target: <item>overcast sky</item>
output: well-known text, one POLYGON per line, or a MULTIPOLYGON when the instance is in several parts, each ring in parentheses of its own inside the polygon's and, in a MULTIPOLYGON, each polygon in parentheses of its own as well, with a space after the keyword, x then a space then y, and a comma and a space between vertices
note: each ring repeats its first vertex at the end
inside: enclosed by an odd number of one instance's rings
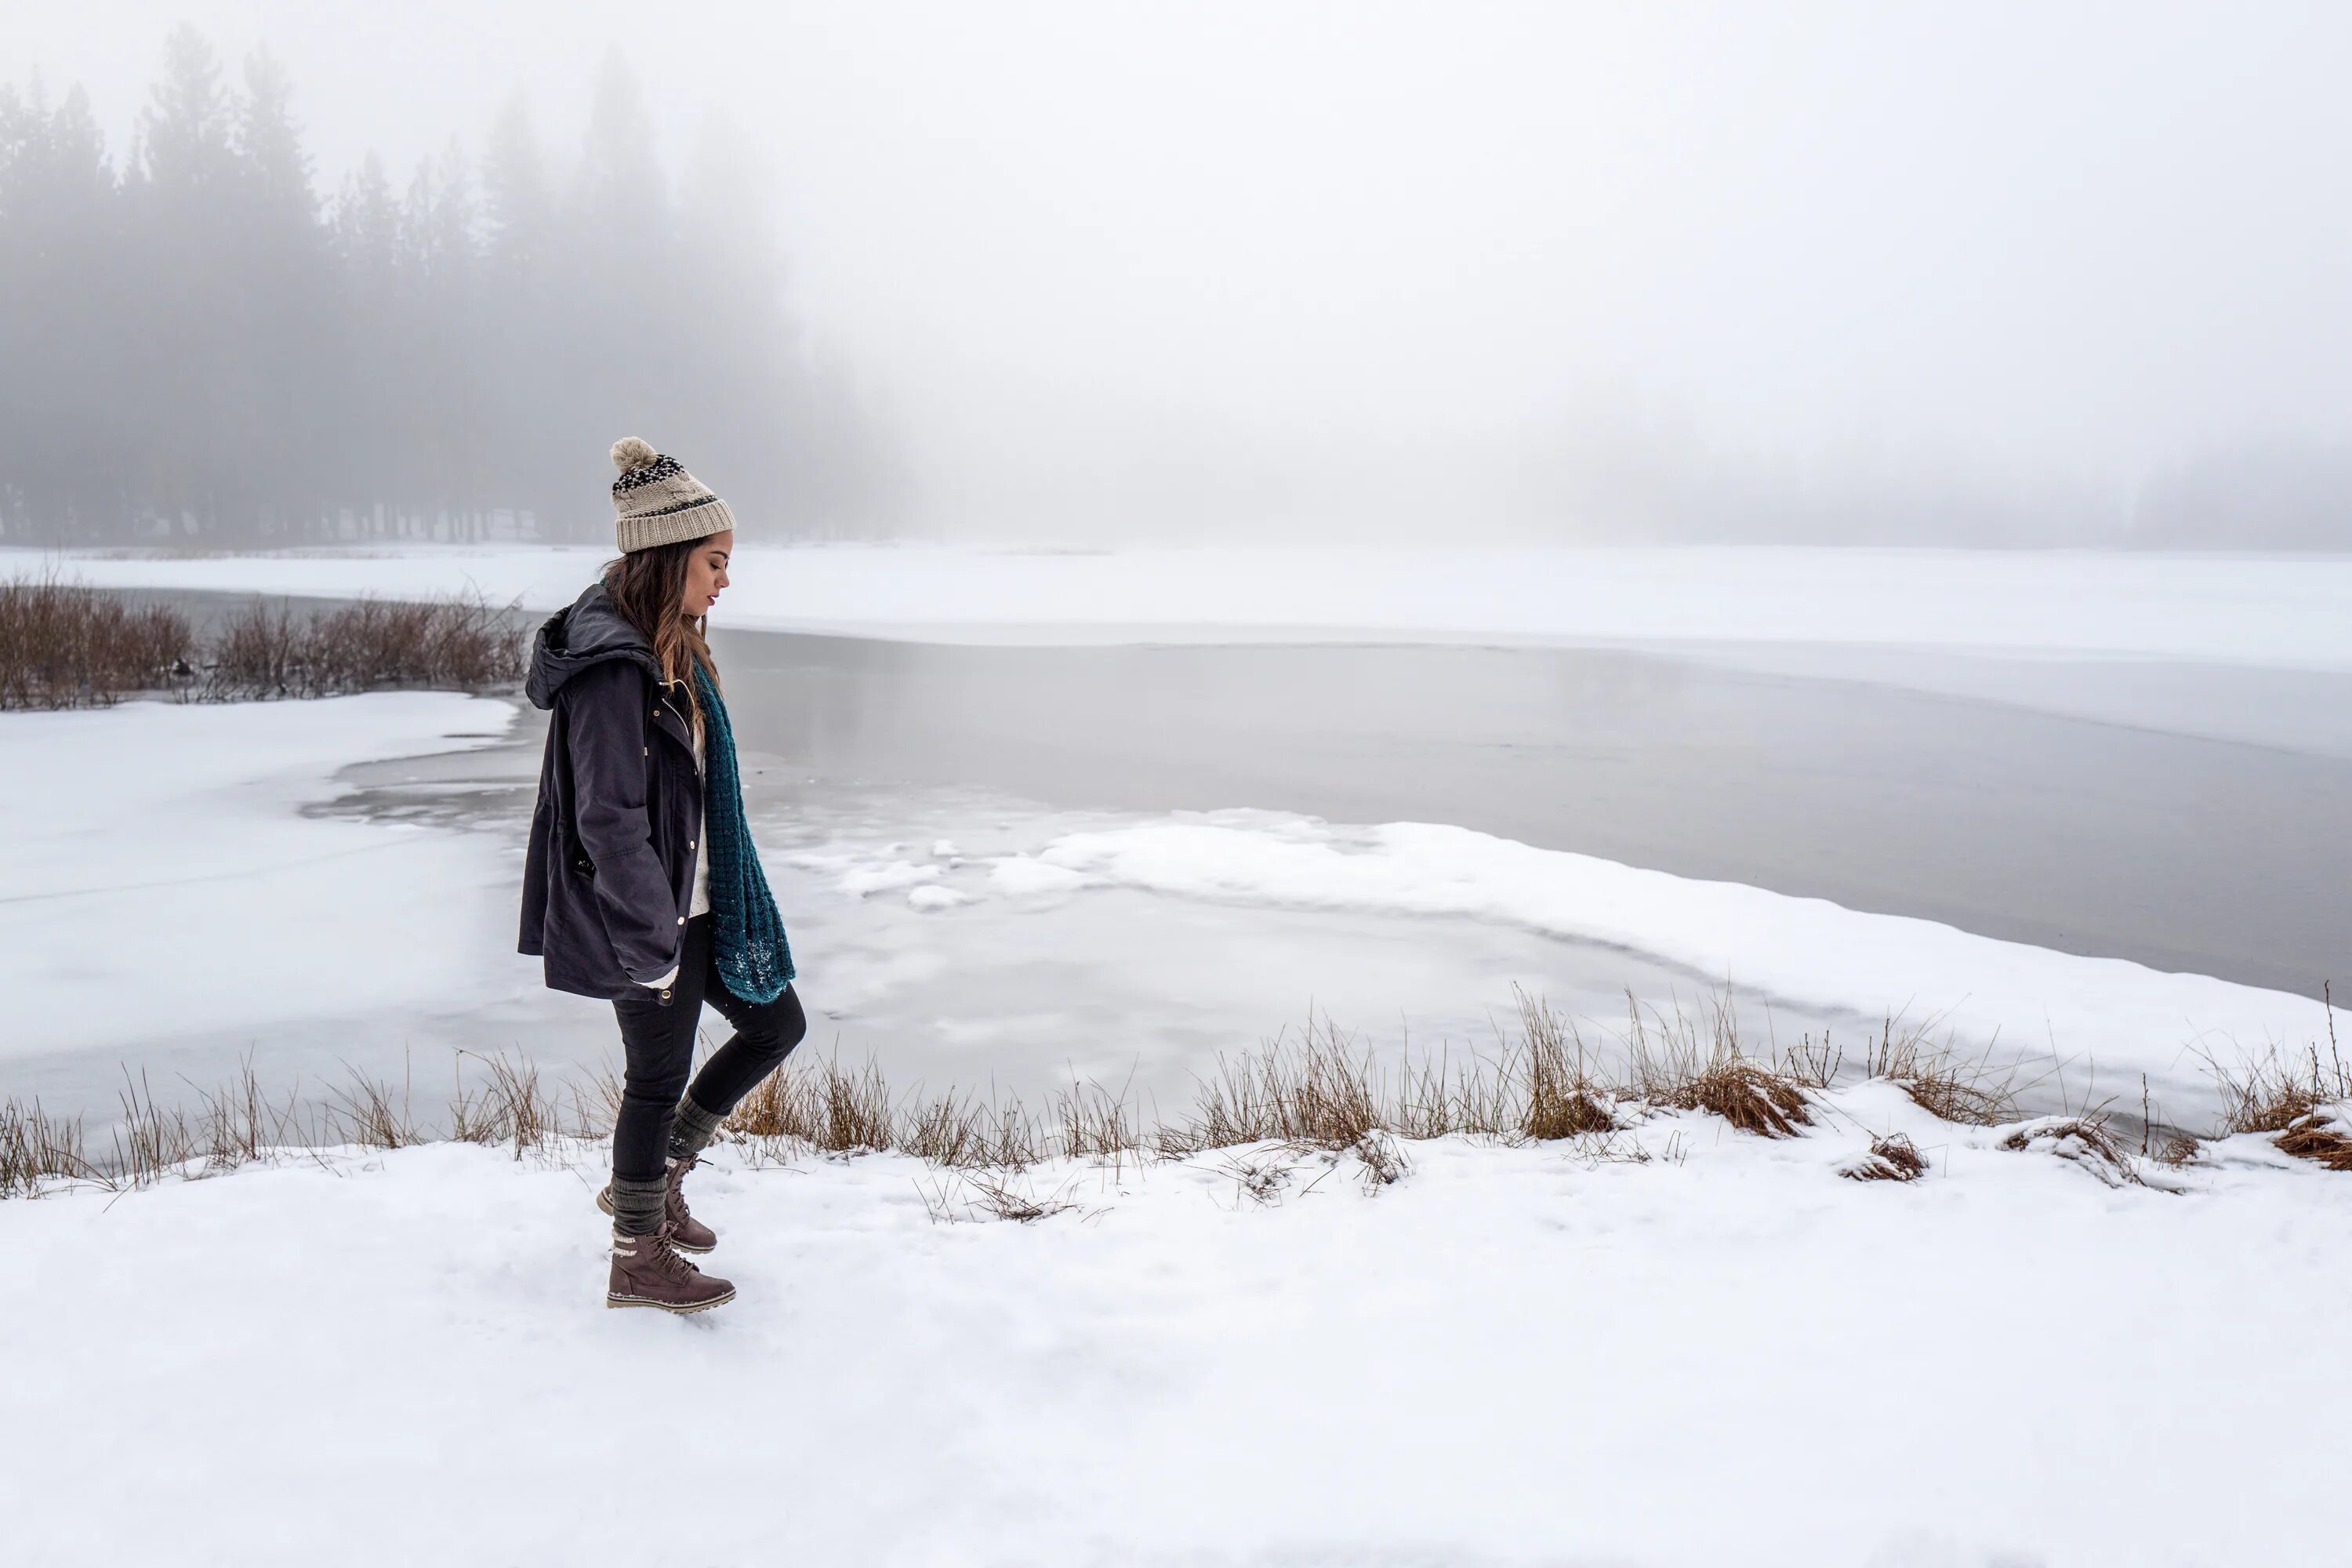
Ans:
MULTIPOLYGON (((716 105, 764 142, 776 171, 800 309, 898 414, 937 518, 982 532, 1112 530, 1122 514, 1230 531, 1268 517, 1457 528, 1558 503, 1607 511, 1612 482, 1558 484, 1561 466, 1614 472, 1647 461, 1804 476, 1898 471, 2063 506, 2110 504, 2149 474, 2202 451, 2352 436, 2352 205, 2345 195, 2352 7, 2320 4, 1492 5, 721 4, 322 4, 285 0, 39 1, 12 8, 12 56, 52 83, 84 82, 120 148, 173 20, 195 21, 231 59, 264 41, 290 67, 325 189, 369 147, 402 166, 456 134, 473 146, 519 87, 551 142, 576 140, 597 62, 617 43, 640 78, 675 160, 716 105)), ((690 434, 648 432, 692 462, 690 434)))

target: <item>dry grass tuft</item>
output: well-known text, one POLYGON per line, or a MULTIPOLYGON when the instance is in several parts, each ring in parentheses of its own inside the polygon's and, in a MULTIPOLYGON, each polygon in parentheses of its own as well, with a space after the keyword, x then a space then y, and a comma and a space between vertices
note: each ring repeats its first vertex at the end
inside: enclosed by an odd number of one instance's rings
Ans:
POLYGON ((456 1140, 487 1145, 510 1144, 517 1160, 529 1152, 543 1151, 564 1132, 556 1095, 541 1086, 536 1065, 527 1060, 513 1062, 502 1054, 489 1057, 460 1052, 460 1061, 469 1056, 486 1069, 488 1082, 478 1090, 466 1089, 461 1076, 449 1107, 450 1136, 456 1140))
MULTIPOLYGON (((357 1069, 347 1068, 348 1081, 332 1091, 324 1117, 331 1141, 385 1150, 404 1148, 423 1141, 413 1119, 409 1089, 404 1082, 396 1095, 390 1085, 371 1079, 357 1069)), ((458 1139, 467 1138, 463 1102, 452 1108, 458 1139)))
POLYGON ((836 1056, 822 1059, 793 1058, 762 1081, 732 1112, 724 1130, 742 1138, 795 1140, 820 1152, 844 1154, 887 1152, 900 1145, 891 1094, 877 1065, 870 1060, 858 1069, 844 1070, 836 1056))
POLYGON ((1971 1061, 1962 1059, 1933 1037, 1941 1016, 1913 1025, 1895 1014, 1883 1018, 1880 1035, 1874 1040, 1866 1037, 1860 1055, 1849 1065, 1843 1049, 1826 1032, 1818 1042, 1806 1036, 1780 1058, 1780 1074, 1813 1089, 1830 1089, 1850 1067, 1861 1078, 1897 1082, 1915 1103, 1940 1120, 1957 1124, 1990 1127, 2012 1121, 2017 1115, 2015 1069, 1994 1070, 1990 1048, 1971 1061))
POLYGON ((973 1193, 979 1206, 992 1218, 1026 1224, 1077 1206, 1060 1192, 1042 1196, 1036 1194, 1024 1179, 980 1171, 963 1172, 963 1181, 973 1193))
POLYGON ((1685 1109, 1700 1109, 1717 1115, 1741 1131, 1766 1137, 1795 1136, 1800 1127, 1811 1124, 1806 1095, 1797 1085, 1753 1061, 1734 1058, 1714 1060, 1690 1080, 1685 1099, 1673 1101, 1685 1109))
POLYGON ((1608 1132, 1617 1126, 1612 1096, 1597 1084, 1581 1037, 1572 1023, 1561 1020, 1544 1001, 1515 987, 1519 1010, 1522 1056, 1517 1064, 1507 1063, 1503 1077, 1521 1076, 1527 1092, 1517 1128, 1526 1138, 1550 1141, 1608 1132))
POLYGON ((1411 1171, 1411 1163, 1395 1139, 1386 1131, 1378 1130, 1366 1133, 1351 1149, 1360 1164, 1361 1180, 1367 1192, 1374 1192, 1384 1186, 1395 1184, 1411 1171))
POLYGON ((1296 1167, 1286 1152, 1279 1151, 1268 1153, 1228 1155, 1219 1168, 1234 1179, 1240 1194, 1261 1205, 1274 1205, 1293 1176, 1296 1167))
POLYGON ((951 1089, 936 1100, 916 1101, 912 1110, 903 1112, 895 1146, 933 1164, 955 1168, 1023 1169, 1038 1162, 1037 1126, 1018 1100, 983 1101, 951 1089))
POLYGON ((37 1100, 26 1105, 12 1100, 0 1105, 0 1198, 37 1196, 49 1180, 86 1181, 98 1179, 99 1174, 83 1153, 81 1122, 47 1116, 37 1100))
POLYGON ((835 1059, 828 1059, 814 1079, 807 1139, 819 1152, 845 1153, 889 1151, 896 1142, 890 1092, 877 1065, 869 1060, 858 1072, 844 1072, 835 1059))
POLYGON ((1643 1009, 1629 994, 1628 1083, 1633 1097, 1654 1107, 1716 1113, 1738 1130, 1767 1137, 1792 1136, 1811 1121, 1805 1090, 1795 1078, 1765 1066, 1742 1053, 1735 1017, 1720 1000, 1696 1017, 1680 1010, 1671 1017, 1643 1009))
POLYGON ((961 1168, 927 1185, 918 1184, 929 1215, 936 1223, 954 1223, 961 1220, 994 1219, 1026 1224, 1078 1207, 1068 1196, 1068 1186, 1041 1196, 1020 1173, 961 1168))
POLYGON ((2352 1069, 2346 1068, 2331 1037, 2329 1056, 2324 1060, 2315 1043, 2299 1055, 2284 1056, 2273 1049, 2258 1060, 2247 1058, 2232 1069, 2208 1055, 2205 1060, 2222 1098, 2224 1129, 2231 1133, 2276 1133, 2284 1131, 2328 1106, 2352 1100, 2352 1069))
POLYGON ((1790 1136, 1811 1121, 1805 1091, 1799 1082, 1743 1055, 1734 1022, 1719 1004, 1706 1016, 1710 1026, 1703 1037, 1696 1019, 1679 1012, 1671 1020, 1633 1006, 1628 1037, 1629 1081, 1637 1097, 1651 1105, 1684 1110, 1703 1110, 1720 1116, 1737 1129, 1767 1137, 1790 1136))
POLYGON ((1840 1175, 1860 1181, 1914 1181, 1926 1173, 1928 1163, 1906 1134, 1895 1133, 1874 1139, 1864 1153, 1840 1168, 1840 1175))
POLYGON ((2044 1117, 2022 1124, 2001 1140, 1998 1146, 2007 1151, 2044 1152, 2083 1166, 2109 1186, 2145 1184, 2129 1154, 2106 1128, 2104 1115, 2044 1117))
POLYGON ((1321 1149, 1349 1148, 1387 1122, 1370 1058, 1326 1019, 1319 1024, 1312 1015, 1296 1045, 1285 1035, 1239 1059, 1220 1056, 1214 1074, 1201 1082, 1190 1122, 1163 1131, 1158 1143, 1163 1152, 1177 1154, 1261 1142, 1278 1142, 1321 1149))
POLYGON ((126 1068, 124 1088, 120 1091, 121 1119, 110 1135, 110 1151, 103 1167, 114 1178, 110 1185, 142 1186, 182 1167, 195 1157, 198 1141, 184 1112, 157 1103, 145 1075, 132 1080, 126 1068))
POLYGON ((2334 1117, 2326 1111, 2313 1110, 2284 1129, 2274 1141, 2277 1147, 2292 1156, 2315 1162, 2330 1171, 2352 1172, 2352 1137, 2336 1129, 2334 1117))
MULTIPOLYGON (((1022 1172, 1055 1158, 1103 1163, 1191 1157, 1214 1151, 1273 1145, 1287 1156, 1241 1155, 1230 1168, 1246 1196, 1272 1202, 1300 1156, 1359 1173, 1373 1192, 1410 1173, 1409 1142, 1451 1136, 1558 1143, 1593 1162, 1654 1158, 1632 1133, 1647 1110, 1706 1110, 1742 1132, 1792 1137, 1814 1120, 1806 1085, 1827 1087, 1850 1070, 1906 1074, 1910 1084, 1965 1082, 1931 1050, 1891 1028, 1851 1067, 1823 1041, 1766 1061, 1745 1054, 1727 1003, 1696 1011, 1632 1008, 1626 1031, 1592 1041, 1539 998, 1520 993, 1516 1023, 1495 1054, 1404 1058, 1385 1070, 1370 1049, 1319 1015, 1244 1054, 1222 1058, 1178 1120, 1142 1110, 1129 1092, 1074 1079, 1036 1109, 994 1092, 895 1095, 879 1066, 796 1055, 737 1105, 724 1132, 760 1163, 788 1162, 802 1153, 907 1152, 944 1172, 1022 1172)), ((163 1108, 127 1076, 122 1114, 105 1158, 84 1156, 80 1129, 11 1101, 0 1107, 0 1195, 26 1193, 52 1178, 133 1185, 195 1162, 218 1170, 310 1142, 290 1095, 281 1106, 265 1098, 248 1062, 237 1082, 201 1100, 196 1114, 163 1108)), ((351 1071, 318 1112, 325 1142, 390 1150, 443 1136, 524 1152, 610 1131, 622 1087, 610 1069, 551 1088, 530 1062, 461 1053, 444 1132, 414 1111, 411 1090, 351 1071)), ((1675 1137, 1663 1157, 1678 1163, 1685 1146, 1675 1137)))
POLYGON ((1135 1112, 1124 1089, 1116 1095, 1091 1082, 1081 1084, 1074 1079, 1069 1088, 1055 1095, 1053 1123, 1058 1136, 1057 1152, 1065 1157, 1118 1163, 1143 1150, 1146 1142, 1134 1120, 1135 1112))
POLYGON ((2346 1067, 2335 1037, 2331 994, 2324 988, 2329 1026, 2328 1053, 2324 1059, 2315 1042, 2299 1056, 2283 1056, 2274 1049, 2259 1060, 2248 1059, 2232 1070, 2208 1055, 2206 1060, 2224 1100, 2224 1129, 2231 1133, 2273 1134, 2275 1147, 2294 1157, 2313 1161, 2332 1171, 2352 1171, 2352 1138, 2336 1128, 2336 1110, 2352 1100, 2352 1070, 2346 1067))
POLYGON ((2345 1135, 2330 1130, 2334 1108, 2352 1102, 2352 1068, 2347 1068, 2336 1035, 2331 986, 2323 985, 2323 1007, 2327 1031, 2325 1059, 2315 1040, 2300 1054, 2284 1055, 2273 1047, 2260 1060, 2244 1057, 2235 1068, 2226 1067, 2209 1052, 2204 1057, 2224 1105, 2223 1128, 2229 1133, 2277 1134, 2276 1146, 2297 1157, 2316 1160, 2331 1169, 2348 1169, 2338 1148, 2345 1135))
POLYGON ((296 1091, 289 1089, 283 1108, 264 1095, 249 1053, 242 1061, 236 1079, 216 1091, 198 1091, 197 1140, 206 1173, 223 1173, 261 1158, 266 1150, 304 1141, 308 1137, 298 1118, 296 1091))

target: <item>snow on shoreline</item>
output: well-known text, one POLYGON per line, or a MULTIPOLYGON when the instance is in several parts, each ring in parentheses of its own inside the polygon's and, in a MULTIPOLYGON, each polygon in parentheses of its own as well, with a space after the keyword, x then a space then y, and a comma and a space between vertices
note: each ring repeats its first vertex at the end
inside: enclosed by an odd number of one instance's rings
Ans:
MULTIPOLYGON (((1840 548, 1154 548, 1084 554, 929 544, 767 546, 746 541, 717 626, 944 642, 1061 644, 1361 640, 1593 645, 1687 644, 1895 647, 1990 654, 2147 658, 2326 670, 2352 670, 2352 626, 2340 608, 2352 593, 2352 559, 1840 548)), ((208 556, 0 550, 0 576, 53 572, 96 585, 315 595, 422 595, 472 589, 540 611, 567 604, 611 552, 597 547, 412 546, 208 556)))
POLYGON ((933 1222, 955 1179, 895 1155, 754 1167, 723 1145, 692 1190, 740 1300, 696 1320, 604 1310, 600 1144, 551 1163, 462 1144, 285 1162, 118 1196, 81 1190, 0 1205, 0 1345, 15 1346, 0 1479, 11 1555, 29 1561, 318 1563, 1071 1563, 1158 1565, 1614 1563, 1884 1568, 2334 1561, 2342 1547, 2338 1447, 2288 1414, 2341 1409, 2352 1393, 2344 1357, 2246 1355, 2245 1348, 2332 1343, 2346 1290, 2352 1183, 2239 1138, 2180 1173, 2181 1193, 2105 1185, 2080 1167, 1931 1121, 1885 1084, 1841 1092, 1821 1127, 1786 1142, 1741 1136, 1695 1112, 1643 1128, 1649 1163, 1596 1161, 1570 1147, 1410 1143, 1411 1173, 1374 1194, 1315 1154, 1243 1153, 1297 1165, 1265 1207, 1246 1199, 1227 1155, 1143 1167, 1046 1166, 1026 1181, 1079 1206, 1035 1224, 933 1222), (1840 1181, 1835 1167, 1886 1130, 1913 1135, 1932 1168, 1911 1185, 1840 1181), (640 1459, 666 1509, 625 1506, 614 1489, 640 1459))
MULTIPOLYGON (((2159 1109, 2195 1124, 2215 1109, 2210 1058, 2231 1068, 2276 1047, 2294 1054, 2327 1032, 2327 1009, 2311 999, 2200 975, 2162 973, 2126 960, 2081 956, 1978 935, 1927 920, 1864 912, 1741 884, 1699 880, 1440 825, 1397 823, 1359 830, 1259 812, 1228 812, 1123 829, 1066 835, 1037 854, 995 860, 990 883, 1006 897, 1053 895, 1111 885, 1196 898, 1510 922, 1567 939, 1629 949, 1720 984, 1727 981, 1803 1007, 1936 1025, 1970 1056, 1990 1047, 1994 1062, 2063 1062, 2075 1090, 2137 1095, 2142 1073, 2159 1109)), ((2352 1016, 2339 1009, 2338 1031, 2352 1036, 2352 1016)))
POLYGON ((289 702, 188 704, 146 701, 89 710, 10 713, 0 720, 0 771, 16 800, 39 805, 0 840, 0 988, 9 996, 9 1027, 0 1031, 0 1063, 19 1052, 101 1046, 168 1034, 257 1029, 328 1013, 408 1007, 427 995, 453 1006, 481 998, 476 987, 457 983, 441 954, 467 945, 495 954, 513 945, 506 866, 459 834, 306 815, 303 809, 344 793, 333 775, 352 763, 486 747, 504 739, 516 715, 510 702, 444 692, 402 691, 289 702), (419 912, 429 910, 433 935, 420 941, 419 912))

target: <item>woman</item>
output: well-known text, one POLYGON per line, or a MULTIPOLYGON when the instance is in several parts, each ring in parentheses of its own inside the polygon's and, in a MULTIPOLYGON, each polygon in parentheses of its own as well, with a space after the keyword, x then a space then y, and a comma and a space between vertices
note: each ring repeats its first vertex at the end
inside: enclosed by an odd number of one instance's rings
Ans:
POLYGON ((545 622, 537 636, 525 691, 536 706, 551 710, 526 864, 520 951, 542 957, 550 987, 613 1000, 625 1050, 624 1091, 613 1138, 613 1179, 597 1199, 614 1221, 607 1305, 697 1312, 733 1299, 731 1283, 700 1272, 681 1252, 709 1253, 718 1237, 688 1212, 681 1183, 739 1100, 782 1061, 806 1033, 787 941, 744 820, 732 734, 703 627, 728 576, 734 536, 728 505, 670 458, 632 437, 612 447, 619 556, 572 606, 545 622), (736 1030, 688 1084, 699 1012, 708 1001, 736 1030))

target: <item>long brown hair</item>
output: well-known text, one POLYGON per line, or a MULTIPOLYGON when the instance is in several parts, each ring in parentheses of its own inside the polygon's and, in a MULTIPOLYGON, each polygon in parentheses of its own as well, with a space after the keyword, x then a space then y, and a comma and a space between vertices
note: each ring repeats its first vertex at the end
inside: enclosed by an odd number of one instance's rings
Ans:
POLYGON ((704 620, 687 616, 683 607, 689 559, 705 540, 695 539, 629 552, 604 565, 603 579, 609 598, 620 615, 647 638, 666 680, 683 685, 692 721, 698 729, 702 718, 693 671, 698 664, 719 685, 718 670, 705 637, 704 620))

